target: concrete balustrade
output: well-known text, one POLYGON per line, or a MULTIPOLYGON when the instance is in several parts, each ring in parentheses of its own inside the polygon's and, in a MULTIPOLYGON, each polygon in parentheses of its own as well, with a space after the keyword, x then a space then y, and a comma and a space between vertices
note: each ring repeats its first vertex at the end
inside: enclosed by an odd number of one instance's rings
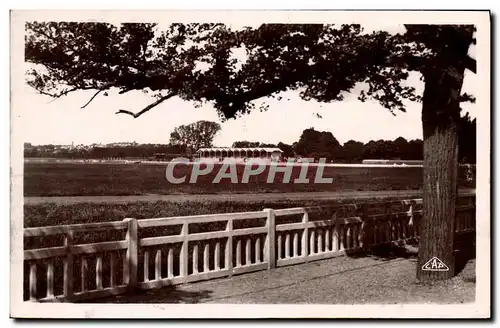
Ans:
MULTIPOLYGON (((362 205, 357 215, 342 218, 337 215, 338 211, 332 209, 330 217, 311 219, 320 212, 321 207, 276 209, 265 209, 261 211, 136 220, 132 218, 114 222, 31 228, 24 228, 24 237, 35 237, 64 235, 64 245, 47 248, 24 250, 24 260, 29 270, 28 279, 29 301, 75 301, 119 294, 138 289, 148 289, 212 279, 346 255, 364 248, 391 242, 404 242, 418 237, 418 219, 422 214, 420 199, 391 202, 384 213, 371 213, 367 204, 362 205), (122 230, 125 236, 123 240, 107 241, 88 244, 74 244, 74 233, 90 233, 107 230, 122 230), (178 234, 149 237, 140 237, 142 229, 163 228, 169 226, 181 226, 178 234), (220 223, 223 227, 216 231, 190 232, 190 224, 220 223), (55 286, 59 282, 55 277, 56 267, 61 261, 63 268, 62 293, 57 294, 55 286), (238 222, 243 220, 265 222, 262 226, 239 228, 238 222), (45 279, 46 290, 43 296, 38 288, 39 279, 45 279), (282 220, 291 217, 297 222, 288 223, 282 220), (120 270, 124 274, 120 282, 116 277, 120 270), (394 210, 393 205, 398 205, 405 210, 394 210), (75 290, 75 281, 80 283, 80 288, 75 290), (121 253, 124 262, 117 261, 121 253), (76 260, 79 265, 79 269, 74 269, 76 260)), ((457 206, 456 234, 460 234, 475 231, 475 206, 471 197, 464 205, 457 206)))

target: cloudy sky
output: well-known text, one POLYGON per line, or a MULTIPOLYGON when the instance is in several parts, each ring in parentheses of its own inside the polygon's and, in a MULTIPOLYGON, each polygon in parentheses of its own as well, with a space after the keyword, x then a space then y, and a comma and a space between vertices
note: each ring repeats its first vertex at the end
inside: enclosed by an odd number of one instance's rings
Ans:
MULTIPOLYGON (((168 143, 170 134, 176 126, 202 120, 215 121, 221 123, 222 129, 215 139, 215 146, 229 146, 236 140, 246 140, 273 143, 279 142, 292 143, 297 140, 304 129, 311 127, 321 131, 330 131, 341 143, 352 139, 364 142, 381 139, 394 139, 400 136, 410 139, 422 138, 420 118, 421 103, 407 103, 407 113, 399 112, 394 117, 388 110, 373 102, 361 102, 357 100, 358 90, 346 95, 345 100, 328 104, 301 100, 297 92, 285 92, 281 101, 273 99, 261 99, 256 102, 265 101, 269 106, 269 110, 265 112, 256 111, 240 118, 221 122, 215 110, 209 104, 197 109, 192 103, 176 98, 172 98, 153 109, 148 113, 136 119, 128 115, 115 115, 117 109, 126 109, 136 112, 153 101, 150 96, 140 91, 120 95, 111 91, 107 97, 100 95, 86 109, 79 109, 93 95, 94 91, 76 92, 57 100, 39 94, 33 89, 26 85, 19 92, 23 93, 22 101, 12 114, 18 116, 23 131, 24 141, 34 144, 84 144, 132 141, 140 143, 168 143)), ((465 77, 463 92, 474 94, 478 84, 477 76, 469 72, 465 77)), ((410 78, 409 83, 417 87, 418 92, 422 92, 424 86, 415 73, 410 78)), ((475 104, 464 104, 463 108, 475 118, 477 109, 475 104)), ((402 26, 388 26, 382 29, 393 31, 400 31, 402 26)), ((374 28, 367 27, 368 31, 374 28)))

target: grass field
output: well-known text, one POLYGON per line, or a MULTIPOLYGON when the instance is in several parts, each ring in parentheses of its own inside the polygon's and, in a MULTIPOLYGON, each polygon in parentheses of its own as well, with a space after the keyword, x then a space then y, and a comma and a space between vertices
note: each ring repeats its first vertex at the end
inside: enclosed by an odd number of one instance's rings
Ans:
MULTIPOLYGON (((330 211, 335 208, 339 217, 362 216, 361 204, 365 203, 369 204, 369 213, 375 214, 386 213, 385 203, 392 199, 366 199, 359 201, 354 199, 338 200, 299 200, 246 202, 224 201, 217 202, 207 201, 167 202, 163 201, 153 202, 115 203, 111 204, 103 203, 57 204, 49 203, 37 205, 24 205, 24 228, 35 227, 117 221, 127 218, 144 219, 164 217, 183 216, 223 213, 231 213, 253 211, 261 211, 265 208, 279 209, 297 207, 319 206, 325 209, 325 212, 318 211, 310 214, 309 221, 320 220, 331 217, 330 211), (357 207, 349 206, 356 203, 357 207)), ((28 244, 34 243, 30 246, 42 247, 37 243, 44 239, 55 239, 52 237, 30 238, 25 240, 25 247, 31 248, 28 244)), ((84 234, 75 237, 75 242, 81 243, 94 242, 92 234, 84 234)), ((393 204, 392 210, 396 212, 408 209, 402 205, 393 204)), ((456 205, 463 205, 467 203, 467 198, 459 198, 456 205)), ((256 220, 237 220, 243 224, 254 224, 256 220)), ((196 224, 190 226, 190 231, 194 232, 198 229, 196 224)), ((286 216, 278 219, 287 220, 291 218, 286 216)), ((109 232, 101 232, 102 237, 106 236, 109 232)), ((200 226, 200 233, 206 228, 200 226)), ((265 224, 264 219, 258 224, 265 224)), ((292 219, 300 221, 301 217, 292 219)))
MULTIPOLYGON (((212 173, 198 178, 197 183, 171 184, 165 177, 166 165, 150 164, 87 164, 51 163, 25 163, 24 170, 24 196, 87 196, 120 195, 173 194, 245 193, 286 192, 329 191, 366 191, 389 190, 417 190, 421 188, 422 180, 422 167, 325 167, 322 177, 327 178, 333 178, 333 182, 324 184, 310 183, 303 184, 293 183, 282 183, 283 173, 277 173, 273 183, 267 183, 268 169, 256 176, 250 176, 249 183, 231 183, 230 179, 223 179, 218 183, 212 183, 221 165, 216 165, 212 173)), ((173 173, 175 177, 187 176, 189 181, 191 169, 186 165, 178 165, 173 173)), ((474 184, 466 181, 464 171, 459 173, 459 187, 474 187, 474 184)), ((316 174, 316 167, 310 167, 307 176, 313 182, 316 174)), ((300 167, 294 167, 291 177, 291 181, 299 177, 300 167)), ((244 170, 244 165, 238 165, 237 169, 239 182, 244 170)))
POLYGON ((68 205, 59 205, 51 203, 39 205, 24 205, 24 228, 33 227, 72 224, 117 221, 122 220, 127 217, 132 217, 138 219, 145 219, 149 218, 196 215, 219 213, 229 213, 251 211, 259 211, 265 208, 282 208, 312 206, 330 206, 348 203, 352 203, 355 201, 299 200, 294 201, 281 201, 271 202, 267 201, 251 202, 233 202, 229 201, 219 202, 166 202, 162 201, 156 202, 138 202, 122 204, 99 204, 87 203, 68 205))

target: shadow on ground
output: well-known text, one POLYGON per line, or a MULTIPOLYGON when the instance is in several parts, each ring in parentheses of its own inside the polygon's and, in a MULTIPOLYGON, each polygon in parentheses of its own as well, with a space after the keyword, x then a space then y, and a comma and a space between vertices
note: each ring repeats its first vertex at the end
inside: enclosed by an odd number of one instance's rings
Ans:
MULTIPOLYGON (((472 260, 476 258, 476 252, 475 233, 461 236, 455 240, 455 250, 456 248, 455 257, 455 272, 457 276, 464 271, 468 263, 472 260)), ((471 282, 476 282, 475 275, 464 274, 463 277, 466 281, 471 282)))
POLYGON ((388 261, 393 260, 399 258, 403 258, 407 259, 412 258, 416 258, 418 255, 418 243, 387 243, 389 244, 378 245, 365 249, 361 251, 347 251, 346 254, 348 257, 353 258, 371 257, 383 261, 388 261))
MULTIPOLYGON (((348 251, 346 253, 347 257, 354 258, 371 257, 378 260, 385 261, 393 260, 398 258, 411 259, 417 259, 418 255, 418 241, 400 242, 399 243, 395 242, 373 246, 365 250, 352 252, 348 251)), ((459 236, 455 241, 455 275, 459 275, 470 261, 476 258, 476 249, 475 245, 474 234, 459 236)), ((475 276, 474 280, 469 282, 475 282, 475 276)))
POLYGON ((97 300, 92 300, 81 302, 84 303, 157 303, 188 304, 193 304, 200 303, 211 298, 212 291, 208 290, 194 291, 181 290, 175 286, 170 286, 159 289, 155 289, 144 291, 138 291, 131 293, 108 297, 97 300))

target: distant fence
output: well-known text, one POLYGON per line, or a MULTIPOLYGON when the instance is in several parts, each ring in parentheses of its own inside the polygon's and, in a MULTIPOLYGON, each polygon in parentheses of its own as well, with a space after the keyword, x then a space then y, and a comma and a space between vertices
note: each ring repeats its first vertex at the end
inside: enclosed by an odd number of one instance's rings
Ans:
MULTIPOLYGON (((24 229, 24 238, 59 240, 62 245, 40 248, 24 249, 25 283, 25 300, 38 301, 77 301, 119 294, 136 289, 147 289, 230 276, 244 273, 346 255, 374 246, 394 242, 405 242, 418 238, 418 226, 422 211, 422 199, 414 199, 372 203, 300 208, 276 209, 266 209, 262 211, 137 220, 132 218, 114 222, 28 228, 24 229), (84 244, 75 243, 76 235, 97 234, 102 241, 84 244)), ((475 231, 475 196, 469 195, 458 198, 456 221, 456 235, 475 231)))
POLYGON ((361 162, 364 164, 399 164, 414 165, 423 166, 423 160, 398 160, 378 159, 365 159, 361 162))

